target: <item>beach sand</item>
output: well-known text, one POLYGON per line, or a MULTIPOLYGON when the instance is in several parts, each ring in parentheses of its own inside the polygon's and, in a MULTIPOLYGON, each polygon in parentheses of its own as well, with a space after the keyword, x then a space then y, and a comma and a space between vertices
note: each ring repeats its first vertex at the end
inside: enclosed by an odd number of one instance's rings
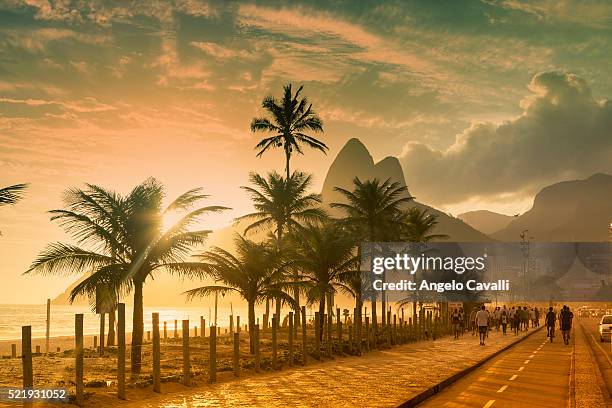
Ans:
MULTIPOLYGON (((50 337, 50 354, 44 355, 45 338, 32 339, 32 348, 34 352, 37 345, 41 346, 41 354, 33 354, 34 388, 67 388, 71 394, 75 393, 75 374, 74 337, 69 336, 50 337), (61 352, 55 352, 58 346, 61 352)), ((93 348, 93 335, 84 336, 84 376, 85 390, 88 395, 88 405, 94 401, 96 406, 106 406, 117 403, 117 354, 116 347, 106 348, 104 356, 99 356, 99 351, 93 348)), ((185 388, 181 383, 183 356, 183 339, 179 337, 175 339, 172 332, 168 333, 169 338, 161 340, 161 369, 164 392, 178 391, 185 388)), ((126 333, 126 366, 127 396, 131 401, 151 398, 156 395, 151 392, 152 364, 152 343, 144 342, 142 353, 142 370, 140 376, 130 377, 131 351, 129 344, 132 336, 126 333)), ((1 340, 0 345, 0 387, 22 387, 21 340, 1 340), (17 358, 10 358, 12 344, 17 344, 17 358)), ((209 338, 190 337, 190 355, 191 373, 194 385, 202 385, 208 383, 209 351, 209 338)), ((230 335, 223 334, 217 337, 217 368, 219 380, 234 378, 232 369, 233 343, 230 335)), ((249 353, 248 333, 242 331, 240 345, 242 377, 251 375, 254 364, 253 358, 249 353)), ((271 332, 261 333, 261 343, 262 365, 264 369, 270 365, 271 349, 271 332)), ((286 329, 280 330, 279 337, 279 360, 286 363, 287 337, 286 329)))

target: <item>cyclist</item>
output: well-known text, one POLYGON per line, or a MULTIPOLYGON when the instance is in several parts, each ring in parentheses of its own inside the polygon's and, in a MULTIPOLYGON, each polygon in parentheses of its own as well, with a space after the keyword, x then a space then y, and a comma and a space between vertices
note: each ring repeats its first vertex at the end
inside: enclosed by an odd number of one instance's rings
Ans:
POLYGON ((547 328, 547 337, 549 337, 551 342, 553 341, 554 335, 556 316, 554 312, 552 307, 549 307, 549 310, 547 314, 546 313, 545 321, 547 328))
POLYGON ((560 320, 564 343, 568 345, 570 341, 570 334, 573 316, 573 314, 570 310, 568 306, 564 305, 562 310, 560 314, 560 320))

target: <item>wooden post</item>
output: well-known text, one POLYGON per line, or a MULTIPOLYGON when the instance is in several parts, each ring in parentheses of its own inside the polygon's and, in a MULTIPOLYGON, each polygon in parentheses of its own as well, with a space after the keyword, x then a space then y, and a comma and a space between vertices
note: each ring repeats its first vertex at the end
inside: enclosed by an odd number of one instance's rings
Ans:
POLYGON ((259 372, 261 359, 260 358, 260 352, 259 331, 259 324, 256 324, 253 329, 255 333, 253 333, 255 341, 254 340, 255 358, 255 371, 259 372))
POLYGON ((186 386, 190 386, 191 383, 190 378, 190 367, 189 344, 189 320, 187 319, 182 321, 182 327, 183 349, 183 384, 186 386))
POLYGON ((209 363, 209 382, 212 383, 216 382, 216 345, 217 331, 217 327, 211 325, 210 330, 210 344, 209 348, 210 352, 209 363))
POLYGON ((104 352, 104 348, 105 340, 104 342, 105 334, 105 313, 100 313, 100 343, 99 356, 103 356, 104 352))
POLYGON ((343 353, 343 337, 342 322, 340 316, 340 310, 341 309, 337 308, 337 335, 339 347, 338 351, 341 356, 343 353))
POLYGON ((303 365, 307 365, 307 337, 306 314, 306 310, 305 306, 301 306, 301 312, 302 334, 302 352, 303 354, 302 359, 303 365))
POLYGON ((49 347, 50 341, 50 323, 51 303, 51 299, 47 299, 47 309, 46 328, 46 332, 45 353, 49 354, 50 350, 50 345, 49 347))
POLYGON ((117 391, 119 399, 125 400, 125 357, 126 351, 125 328, 125 303, 118 303, 118 331, 117 335, 118 343, 118 363, 117 378, 118 376, 117 385, 118 383, 117 391))
POLYGON ((37 345, 36 348, 36 354, 40 354, 40 345, 37 345))
POLYGON ((408 338, 409 342, 412 342, 413 340, 413 320, 411 316, 409 319, 408 317, 408 323, 409 327, 408 328, 408 338))
POLYGON ((163 323, 163 335, 164 339, 167 339, 167 323, 165 320, 163 323))
MULTIPOLYGON (((84 392, 83 373, 84 356, 83 351, 83 314, 75 314, 75 350, 76 358, 75 371, 76 403, 79 407, 83 405, 84 392)), ((104 314, 100 315, 104 317, 104 314)))
POLYGON ((319 312, 315 312, 315 318, 314 322, 315 328, 314 332, 315 334, 315 343, 314 350, 315 358, 320 359, 320 338, 321 334, 320 329, 320 321, 321 317, 319 312))
POLYGON ((153 343, 152 347, 153 357, 153 388, 154 392, 161 393, 161 379, 160 356, 160 350, 161 352, 160 344, 159 321, 159 313, 152 313, 153 339, 153 343))
POLYGON ((365 335, 366 341, 365 343, 367 352, 368 351, 370 351, 370 339, 369 324, 369 320, 370 320, 369 316, 366 316, 365 319, 365 335))
POLYGON ((387 336, 387 346, 391 346, 392 344, 392 335, 391 316, 391 308, 389 308, 389 310, 387 312, 386 322, 387 336))
POLYGON ((205 320, 202 315, 201 317, 200 315, 200 328, 201 338, 205 338, 205 320))
POLYGON ((233 352, 233 358, 234 374, 237 378, 239 376, 240 364, 240 337, 239 339, 240 334, 236 331, 233 335, 233 352))
POLYGON ((356 308, 354 308, 354 337, 356 349, 358 355, 361 355, 362 348, 361 323, 361 311, 356 308))
POLYGON ((22 347, 23 381, 23 387, 24 389, 33 387, 33 371, 32 364, 31 341, 31 326, 22 326, 22 347))
POLYGON ((325 323, 327 327, 326 331, 327 353, 328 357, 332 358, 333 352, 332 336, 333 322, 332 317, 331 312, 326 316, 325 323))
POLYGON ((151 340, 151 332, 149 329, 147 332, 147 341, 150 342, 151 340))
POLYGON ((241 331, 240 320, 240 316, 237 316, 236 319, 236 328, 238 333, 242 332, 241 331))
POLYGON ((197 326, 194 326, 194 338, 197 338, 198 337, 198 333, 197 329, 198 330, 197 326))
POLYGON ((178 338, 178 333, 177 320, 174 320, 174 338, 178 338))
POLYGON ((16 358, 16 344, 11 344, 11 356, 12 358, 16 358))
POLYGON ((60 351, 60 347, 57 347, 57 350, 56 350, 58 354, 60 351))
POLYGON ((97 337, 98 336, 94 335, 93 340, 93 348, 94 350, 97 349, 97 337))
POLYGON ((396 314, 393 314, 393 330, 392 343, 393 345, 397 345, 398 344, 397 333, 397 318, 396 314))
POLYGON ((289 350, 288 353, 289 365, 292 366, 293 364, 294 344, 294 338, 293 340, 294 335, 293 331, 294 321, 294 314, 293 312, 289 312, 288 323, 288 346, 289 350))
POLYGON ((234 331, 234 317, 235 316, 231 315, 228 317, 230 318, 229 323, 229 331, 231 335, 234 331))
POLYGON ((275 370, 278 368, 278 350, 277 340, 278 322, 279 316, 278 318, 277 314, 273 314, 272 319, 272 369, 275 370))
POLYGON ((354 347, 353 337, 354 326, 349 324, 348 329, 348 343, 349 353, 352 354, 354 347))

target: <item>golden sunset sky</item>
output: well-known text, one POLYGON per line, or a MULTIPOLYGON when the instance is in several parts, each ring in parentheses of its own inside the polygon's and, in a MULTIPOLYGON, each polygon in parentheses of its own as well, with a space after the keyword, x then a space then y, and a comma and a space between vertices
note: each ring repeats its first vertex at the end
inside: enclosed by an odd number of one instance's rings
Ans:
POLYGON ((327 156, 311 151, 292 160, 292 167, 315 174, 315 189, 319 190, 331 161, 349 138, 360 138, 377 161, 389 155, 400 157, 411 193, 420 201, 452 213, 480 209, 511 213, 527 211, 536 192, 548 183, 612 170, 612 69, 612 3, 571 1, 467 1, 431 2, 378 1, 246 2, 216 1, 76 1, 10 0, 0 2, 0 186, 26 182, 31 184, 24 200, 14 207, 0 209, 0 270, 3 284, 0 303, 39 303, 63 290, 74 278, 21 277, 38 252, 49 242, 68 239, 45 211, 61 207, 62 191, 88 182, 125 192, 151 175, 166 184, 169 198, 200 185, 212 196, 209 203, 230 206, 234 210, 206 220, 207 227, 218 228, 251 209, 247 196, 238 187, 247 183, 249 171, 283 170, 283 155, 277 151, 256 159, 254 147, 261 136, 249 133, 249 120, 262 114, 259 103, 267 94, 279 95, 284 83, 304 84, 306 93, 324 122, 325 132, 320 138, 331 148, 327 156))

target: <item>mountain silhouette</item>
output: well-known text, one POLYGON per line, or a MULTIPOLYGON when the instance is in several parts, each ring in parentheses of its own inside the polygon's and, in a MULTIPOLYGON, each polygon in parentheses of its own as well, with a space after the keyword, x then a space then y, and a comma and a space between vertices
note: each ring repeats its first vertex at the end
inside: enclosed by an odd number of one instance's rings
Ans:
POLYGON ((596 242, 609 241, 609 228, 612 221, 612 175, 597 173, 586 179, 560 182, 544 188, 536 195, 532 208, 528 211, 511 221, 506 227, 491 236, 496 239, 506 241, 520 241, 520 235, 523 230, 529 230, 527 234, 536 241, 557 242, 569 241, 574 242, 596 242))
POLYGON ((501 214, 486 210, 478 210, 466 212, 456 216, 477 230, 487 234, 492 234, 499 231, 507 226, 512 221, 513 217, 507 215, 501 214))
MULTIPOLYGON (((322 188, 322 199, 325 206, 333 216, 341 216, 340 211, 328 209, 331 202, 344 202, 341 194, 334 190, 335 186, 349 190, 353 189, 353 180, 356 176, 362 180, 373 179, 386 180, 386 179, 406 185, 403 170, 399 161, 396 157, 387 157, 376 163, 363 143, 357 139, 353 138, 348 141, 335 158, 329 169, 322 188)), ((425 209, 430 213, 438 216, 438 222, 434 234, 445 234, 449 236, 448 240, 460 242, 485 242, 491 240, 488 236, 470 226, 463 221, 427 205, 414 200, 406 207, 416 207, 421 210, 425 209)), ((410 194, 418 197, 418 192, 410 191, 410 194)))

